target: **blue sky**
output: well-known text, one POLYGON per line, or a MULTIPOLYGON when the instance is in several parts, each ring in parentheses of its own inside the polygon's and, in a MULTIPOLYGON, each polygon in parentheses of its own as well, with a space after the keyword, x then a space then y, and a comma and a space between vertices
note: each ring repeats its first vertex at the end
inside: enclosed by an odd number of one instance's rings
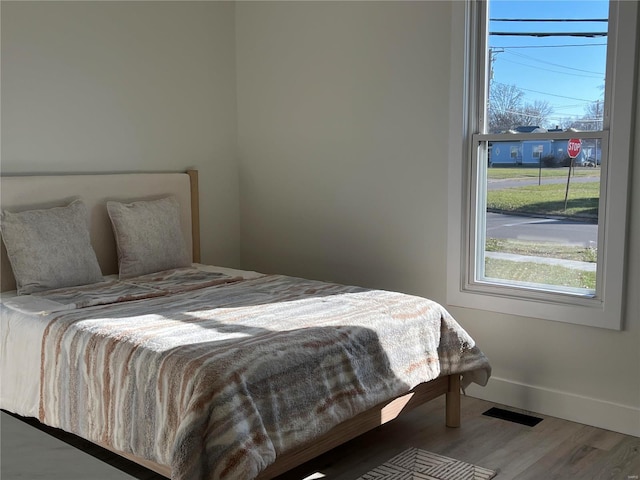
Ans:
MULTIPOLYGON (((489 36, 489 46, 493 52, 493 81, 508 84, 514 84, 525 92, 525 102, 532 103, 536 100, 545 100, 555 109, 552 120, 566 117, 583 116, 585 104, 603 98, 604 91, 607 36, 587 38, 579 36, 544 37, 522 36, 489 36)), ((568 1, 542 0, 491 0, 489 15, 490 19, 603 19, 608 17, 608 2, 596 0, 568 1)), ((600 22, 505 22, 491 20, 489 32, 606 32, 608 23, 600 22)))

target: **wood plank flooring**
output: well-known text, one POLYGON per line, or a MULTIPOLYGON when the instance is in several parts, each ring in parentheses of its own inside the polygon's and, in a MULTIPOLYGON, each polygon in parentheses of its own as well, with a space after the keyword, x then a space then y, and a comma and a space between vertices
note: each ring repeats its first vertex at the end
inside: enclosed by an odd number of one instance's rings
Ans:
MULTIPOLYGON (((494 406, 502 406, 469 397, 462 397, 462 426, 458 429, 447 428, 444 424, 444 399, 435 400, 384 426, 380 427, 281 476, 277 480, 325 479, 330 480, 353 480, 409 447, 417 447, 498 471, 497 480, 640 480, 640 438, 625 435, 542 415, 532 414, 545 419, 533 428, 500 419, 483 416, 483 412, 494 406)), ((61 438, 101 460, 119 469, 110 477, 104 473, 100 478, 117 480, 131 478, 146 480, 158 480, 162 477, 72 436, 62 433, 61 438)), ((4 480, 30 477, 20 475, 14 460, 25 459, 25 443, 20 444, 20 433, 32 433, 33 427, 24 424, 7 433, 2 423, 2 452, 0 478, 4 480)), ((48 466, 48 472, 62 470, 62 477, 52 476, 47 478, 83 478, 64 476, 65 464, 48 466)), ((55 462, 54 457, 45 455, 41 461, 55 462)), ((44 442, 31 442, 35 452, 44 442)))

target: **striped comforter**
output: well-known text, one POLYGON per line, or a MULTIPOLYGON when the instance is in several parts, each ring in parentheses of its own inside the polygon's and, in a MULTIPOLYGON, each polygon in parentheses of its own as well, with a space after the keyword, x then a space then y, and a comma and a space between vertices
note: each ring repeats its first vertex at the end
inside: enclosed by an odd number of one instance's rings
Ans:
POLYGON ((194 273, 190 268, 126 281, 43 294, 52 301, 65 302, 76 308, 54 313, 42 339, 40 420, 83 437, 171 467, 173 479, 253 479, 280 454, 302 444, 363 411, 442 374, 468 372, 468 379, 484 384, 490 372, 489 364, 472 339, 439 304, 418 297, 281 276, 266 276, 247 280, 194 273))

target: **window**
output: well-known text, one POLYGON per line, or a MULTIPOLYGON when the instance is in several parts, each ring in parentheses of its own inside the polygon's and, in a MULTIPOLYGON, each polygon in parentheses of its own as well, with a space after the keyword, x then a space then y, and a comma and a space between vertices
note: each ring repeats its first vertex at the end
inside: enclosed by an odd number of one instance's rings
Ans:
POLYGON ((451 95, 452 116, 450 141, 449 202, 448 302, 455 305, 614 329, 622 328, 627 197, 633 114, 635 51, 637 3, 620 1, 558 2, 520 1, 501 1, 454 3, 454 22, 467 28, 452 28, 453 78, 463 78, 451 95))
POLYGON ((532 152, 532 158, 540 160, 542 158, 542 154, 544 146, 545 145, 538 144, 533 147, 532 152))

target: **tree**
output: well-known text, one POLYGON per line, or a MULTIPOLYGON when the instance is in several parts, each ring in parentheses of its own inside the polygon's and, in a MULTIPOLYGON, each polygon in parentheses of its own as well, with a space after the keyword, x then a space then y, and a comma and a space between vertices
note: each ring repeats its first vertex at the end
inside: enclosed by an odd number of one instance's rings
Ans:
POLYGON ((549 117, 554 111, 547 101, 536 100, 532 103, 523 103, 524 92, 515 85, 509 85, 496 82, 492 82, 490 87, 488 111, 489 129, 490 133, 498 133, 521 126, 547 126, 549 117))
POLYGON ((575 128, 574 125, 576 122, 575 118, 571 117, 564 117, 556 121, 556 127, 562 130, 567 130, 572 127, 575 128))
POLYGON ((602 100, 598 100, 589 104, 585 108, 585 116, 582 120, 590 125, 588 128, 583 128, 586 130, 602 130, 603 126, 604 104, 602 100))
POLYGON ((498 133, 513 128, 518 125, 517 115, 525 93, 514 85, 510 85, 494 82, 492 82, 490 86, 488 111, 489 129, 490 133, 498 133))
POLYGON ((597 100, 586 105, 585 110, 584 108, 585 113, 581 118, 572 121, 568 126, 577 130, 590 131, 595 131, 602 130, 603 126, 604 104, 602 100, 597 100))
POLYGON ((547 101, 536 100, 534 103, 528 103, 523 106, 519 121, 521 125, 533 126, 534 125, 542 126, 546 127, 548 122, 547 120, 554 110, 547 101))

